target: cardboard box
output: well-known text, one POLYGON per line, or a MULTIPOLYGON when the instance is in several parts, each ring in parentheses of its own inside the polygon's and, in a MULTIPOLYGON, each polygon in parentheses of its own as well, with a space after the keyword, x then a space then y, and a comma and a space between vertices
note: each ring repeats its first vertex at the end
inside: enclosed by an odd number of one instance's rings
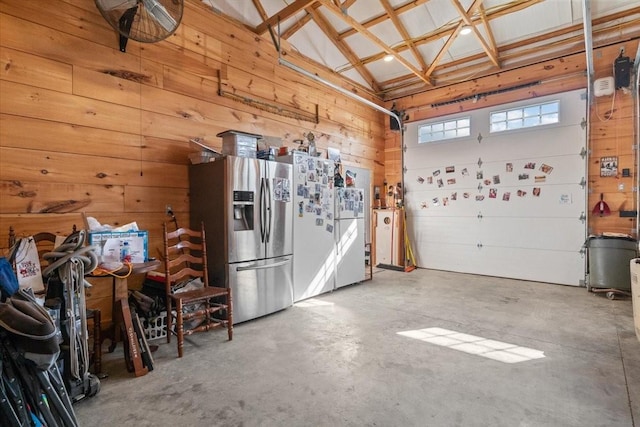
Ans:
POLYGON ((142 263, 148 261, 148 231, 142 231, 114 232, 107 231, 105 232, 89 232, 89 245, 96 245, 96 253, 101 262, 122 262, 124 257, 128 256, 131 263, 142 263))

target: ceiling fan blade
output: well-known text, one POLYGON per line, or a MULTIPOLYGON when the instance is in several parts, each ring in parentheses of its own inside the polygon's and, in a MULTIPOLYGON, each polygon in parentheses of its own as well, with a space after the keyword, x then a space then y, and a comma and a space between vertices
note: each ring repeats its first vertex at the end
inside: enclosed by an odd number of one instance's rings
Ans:
POLYGON ((173 32, 177 26, 177 22, 175 20, 167 11, 165 7, 156 0, 142 0, 145 7, 148 11, 151 16, 168 32, 173 32))
POLYGON ((122 9, 129 9, 136 6, 138 0, 96 0, 98 5, 102 10, 107 11, 122 9))

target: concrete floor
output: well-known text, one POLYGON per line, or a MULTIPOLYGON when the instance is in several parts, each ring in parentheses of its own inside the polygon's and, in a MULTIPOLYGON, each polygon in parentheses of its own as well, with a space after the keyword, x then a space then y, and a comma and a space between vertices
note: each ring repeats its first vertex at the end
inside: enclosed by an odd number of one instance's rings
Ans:
POLYGON ((105 355, 105 369, 109 374, 98 395, 75 404, 76 414, 82 426, 521 426, 640 426, 640 343, 634 334, 631 299, 610 300, 580 288, 419 269, 410 273, 377 269, 372 280, 326 294, 272 315, 235 326, 233 341, 227 342, 224 330, 193 335, 185 345, 185 357, 178 360, 174 341, 168 346, 164 340, 155 354, 155 371, 137 379, 125 371, 121 345, 114 353, 105 355), (544 351, 544 357, 517 363, 506 363, 404 336, 397 332, 436 327, 544 351))

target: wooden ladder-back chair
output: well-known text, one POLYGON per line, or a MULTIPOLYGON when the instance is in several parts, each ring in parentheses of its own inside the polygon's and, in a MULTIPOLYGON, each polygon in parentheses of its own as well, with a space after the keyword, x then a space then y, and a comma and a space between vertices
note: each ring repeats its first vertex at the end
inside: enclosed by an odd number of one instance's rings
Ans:
POLYGON ((167 302, 167 340, 169 344, 173 333, 177 336, 178 357, 183 357, 184 336, 206 331, 220 327, 227 327, 228 339, 232 340, 233 331, 232 312, 232 298, 230 288, 209 286, 205 232, 203 222, 199 231, 184 228, 180 228, 172 232, 168 232, 166 223, 163 224, 164 250, 165 283, 167 302), (188 282, 201 280, 202 287, 186 290, 181 290, 188 282), (173 329, 175 319, 175 333, 173 329))

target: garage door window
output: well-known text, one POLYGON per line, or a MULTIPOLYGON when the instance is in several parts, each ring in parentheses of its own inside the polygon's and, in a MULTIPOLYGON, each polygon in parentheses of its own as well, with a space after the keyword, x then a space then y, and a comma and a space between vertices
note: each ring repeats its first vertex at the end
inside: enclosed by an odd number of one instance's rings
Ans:
POLYGON ((501 111, 491 113, 490 118, 490 129, 491 133, 551 124, 559 122, 559 100, 547 103, 532 105, 501 111))
POLYGON ((418 128, 418 143, 426 143, 470 136, 470 116, 457 119, 421 125, 418 128))

